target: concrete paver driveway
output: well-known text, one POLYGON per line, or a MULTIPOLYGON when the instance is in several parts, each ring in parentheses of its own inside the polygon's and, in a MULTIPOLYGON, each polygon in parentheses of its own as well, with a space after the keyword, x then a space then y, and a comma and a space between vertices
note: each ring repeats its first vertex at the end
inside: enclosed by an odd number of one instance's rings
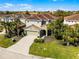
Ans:
POLYGON ((34 35, 30 35, 26 36, 23 38, 18 42, 14 45, 6 49, 8 50, 19 53, 26 55, 30 54, 29 53, 29 49, 32 44, 34 41, 34 39, 38 36, 34 35))
POLYGON ((0 47, 0 59, 32 59, 32 57, 27 56, 17 53, 10 51, 9 51, 5 49, 0 47))

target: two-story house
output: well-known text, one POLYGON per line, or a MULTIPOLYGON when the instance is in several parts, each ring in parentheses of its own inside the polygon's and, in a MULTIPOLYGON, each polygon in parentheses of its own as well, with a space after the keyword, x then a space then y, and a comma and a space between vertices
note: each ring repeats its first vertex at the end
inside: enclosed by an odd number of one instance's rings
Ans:
POLYGON ((41 33, 44 35, 48 35, 46 34, 47 30, 47 26, 46 25, 52 21, 53 21, 59 17, 56 17, 51 14, 47 13, 48 14, 31 14, 30 16, 23 18, 25 19, 20 19, 22 22, 26 24, 26 26, 25 31, 26 29, 28 36, 30 34, 31 35, 35 35, 39 36, 40 35, 41 37, 41 33))
POLYGON ((79 24, 79 14, 75 14, 73 15, 69 15, 71 16, 64 17, 64 24, 72 25, 77 24, 79 24))
POLYGON ((15 19, 14 15, 10 14, 12 15, 2 15, 0 19, 0 21, 9 22, 13 22, 15 19))

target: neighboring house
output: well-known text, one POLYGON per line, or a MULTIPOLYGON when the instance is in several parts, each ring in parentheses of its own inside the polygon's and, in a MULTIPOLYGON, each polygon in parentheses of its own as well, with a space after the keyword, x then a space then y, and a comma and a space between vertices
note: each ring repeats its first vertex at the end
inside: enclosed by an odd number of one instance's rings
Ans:
POLYGON ((74 14, 76 15, 71 15, 64 18, 64 24, 72 25, 77 24, 79 24, 79 14, 74 14))
POLYGON ((0 17, 0 22, 2 18, 3 17, 0 17))
POLYGON ((0 21, 9 22, 13 22, 15 19, 16 18, 12 15, 2 15, 1 19, 0 20, 0 21))
POLYGON ((23 18, 25 19, 19 19, 26 24, 26 28, 24 29, 27 31, 27 35, 28 34, 32 35, 30 34, 40 36, 47 35, 46 31, 47 33, 47 26, 46 25, 52 21, 53 21, 59 17, 56 17, 51 14, 47 13, 48 14, 32 14, 28 17, 23 18))

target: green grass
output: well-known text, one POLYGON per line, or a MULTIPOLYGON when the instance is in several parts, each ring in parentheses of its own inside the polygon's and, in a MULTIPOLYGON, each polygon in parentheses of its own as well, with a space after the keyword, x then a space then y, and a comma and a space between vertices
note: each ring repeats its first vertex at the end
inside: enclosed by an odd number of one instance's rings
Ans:
POLYGON ((3 30, 3 26, 0 25, 0 32, 4 31, 3 30))
POLYGON ((30 49, 30 52, 28 53, 35 55, 42 56, 43 57, 47 57, 59 59, 79 59, 79 55, 78 57, 79 51, 79 47, 69 46, 64 46, 58 43, 58 41, 52 41, 54 42, 46 43, 33 43, 30 49))
POLYGON ((9 38, 5 38, 4 35, 0 35, 0 46, 6 48, 14 44, 14 42, 9 38))

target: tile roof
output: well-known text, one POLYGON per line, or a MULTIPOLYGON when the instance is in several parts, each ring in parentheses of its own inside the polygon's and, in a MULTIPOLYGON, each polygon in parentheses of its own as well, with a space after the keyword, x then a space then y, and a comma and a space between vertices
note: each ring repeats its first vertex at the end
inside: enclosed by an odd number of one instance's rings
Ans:
POLYGON ((43 20, 47 19, 42 15, 44 14, 37 14, 37 16, 41 19, 45 19, 43 20))
POLYGON ((39 20, 39 18, 34 14, 30 15, 32 16, 26 17, 28 19, 32 19, 39 20))
POLYGON ((79 14, 74 14, 76 15, 71 15, 63 18, 66 20, 79 20, 79 14))
POLYGON ((31 14, 31 16, 25 18, 29 19, 42 20, 50 20, 48 19, 53 20, 58 18, 56 17, 51 14, 47 14, 49 13, 45 14, 31 14))
POLYGON ((50 20, 48 19, 53 20, 58 18, 53 15, 49 13, 44 13, 46 14, 33 14, 29 15, 25 14, 3 14, 1 15, 0 13, 0 17, 4 17, 8 16, 12 17, 16 19, 18 18, 22 18, 32 20, 50 20))

